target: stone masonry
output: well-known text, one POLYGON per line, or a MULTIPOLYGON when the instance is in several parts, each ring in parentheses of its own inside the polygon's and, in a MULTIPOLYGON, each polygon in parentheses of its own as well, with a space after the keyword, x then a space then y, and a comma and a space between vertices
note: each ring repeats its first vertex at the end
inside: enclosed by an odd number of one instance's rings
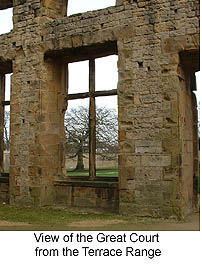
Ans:
MULTIPOLYGON (((194 182, 198 174, 198 149, 196 99, 193 92, 195 88, 195 72, 199 70, 199 0, 149 0, 117 1, 116 5, 105 9, 93 11, 67 17, 67 0, 20 0, 4 1, 0 2, 0 10, 13 6, 13 30, 7 34, 0 35, 0 55, 1 97, 3 101, 4 75, 12 72, 11 97, 11 147, 10 154, 9 199, 11 205, 52 206, 57 204, 58 194, 66 206, 72 206, 70 200, 77 199, 76 205, 87 206, 89 199, 111 200, 120 213, 157 217, 184 216, 193 210, 196 205, 196 193, 194 189, 194 182), (67 105, 65 98, 67 91, 66 80, 67 76, 66 63, 117 53, 119 78, 118 88, 119 136, 119 182, 102 185, 90 183, 82 185, 82 181, 73 188, 64 171, 64 115, 67 105), (87 202, 82 202, 82 192, 87 202), (90 188, 92 195, 84 188, 90 188)), ((92 206, 97 207, 102 203, 92 202, 92 206)), ((2 136, 2 121, 0 131, 2 136)))

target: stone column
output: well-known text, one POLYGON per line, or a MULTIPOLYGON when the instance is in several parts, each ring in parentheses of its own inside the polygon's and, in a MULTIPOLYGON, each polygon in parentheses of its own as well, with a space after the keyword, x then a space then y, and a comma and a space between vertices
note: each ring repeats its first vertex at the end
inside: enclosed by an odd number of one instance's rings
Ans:
MULTIPOLYGON (((65 146, 64 118, 67 106, 66 107, 65 93, 66 89, 65 84, 65 67, 59 61, 58 63, 54 60, 49 59, 49 60, 45 62, 42 68, 43 79, 41 84, 40 95, 40 116, 41 116, 39 132, 38 141, 40 149, 40 159, 41 169, 40 171, 42 179, 41 183, 44 186, 42 196, 43 201, 46 201, 46 191, 51 185, 54 180, 59 179, 63 177, 63 171, 65 168, 65 160, 64 156, 65 146)), ((49 196, 50 202, 53 198, 52 187, 51 186, 49 196)))
POLYGON ((119 93, 119 119, 120 141, 120 154, 119 158, 120 196, 119 198, 120 212, 125 213, 131 213, 143 216, 167 216, 179 214, 179 194, 179 161, 180 148, 179 135, 179 123, 178 125, 179 113, 178 109, 180 85, 177 72, 179 60, 178 54, 166 55, 162 54, 161 47, 161 42, 157 39, 148 41, 141 36, 141 42, 138 36, 130 39, 130 42, 118 42, 119 56, 119 75, 120 77, 118 89, 119 93))
POLYGON ((66 1, 61 1, 58 5, 54 5, 55 1, 44 1, 36 0, 31 3, 27 2, 17 1, 14 11, 14 36, 16 36, 16 40, 13 44, 15 47, 16 56, 13 62, 13 71, 11 93, 11 149, 10 172, 10 203, 16 205, 33 205, 37 206, 52 205, 54 200, 53 185, 54 180, 63 176, 64 158, 64 114, 66 109, 65 98, 65 90, 63 66, 55 61, 44 61, 43 38, 43 33, 42 28, 43 24, 51 19, 46 11, 55 10, 55 14, 59 15, 64 12, 60 11, 58 7, 64 8, 60 4, 66 1))

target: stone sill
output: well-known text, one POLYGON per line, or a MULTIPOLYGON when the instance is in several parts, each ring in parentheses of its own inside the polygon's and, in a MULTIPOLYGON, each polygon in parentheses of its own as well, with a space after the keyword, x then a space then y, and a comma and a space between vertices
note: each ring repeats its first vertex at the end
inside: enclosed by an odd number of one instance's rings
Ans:
POLYGON ((118 177, 117 179, 113 179, 116 177, 112 177, 111 179, 102 177, 102 179, 97 179, 96 177, 94 181, 90 180, 88 180, 88 177, 73 177, 68 179, 62 180, 58 180, 54 182, 54 185, 57 186, 65 185, 75 187, 86 187, 103 188, 112 188, 117 189, 118 187, 118 177))

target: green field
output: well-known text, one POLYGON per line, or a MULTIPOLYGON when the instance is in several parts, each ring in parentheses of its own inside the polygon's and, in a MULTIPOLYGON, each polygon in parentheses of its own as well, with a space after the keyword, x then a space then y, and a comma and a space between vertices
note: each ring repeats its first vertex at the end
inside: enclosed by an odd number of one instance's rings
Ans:
POLYGON ((72 230, 110 230, 121 230, 119 231, 128 230, 150 231, 159 230, 200 230, 200 217, 199 213, 191 216, 186 220, 180 221, 172 219, 168 220, 164 219, 138 218, 138 217, 122 215, 115 213, 109 213, 101 211, 86 211, 86 209, 79 209, 73 211, 63 208, 59 209, 47 208, 29 208, 17 207, 17 208, 4 204, 0 204, 0 230, 38 230, 65 230, 63 231, 72 230))
POLYGON ((38 208, 31 208, 17 207, 13 207, 9 205, 4 205, 0 204, 0 227, 1 225, 1 221, 5 221, 14 222, 20 223, 21 222, 34 225, 45 226, 55 226, 66 225, 72 222, 78 221, 95 220, 101 220, 101 221, 114 219, 122 219, 123 217, 117 215, 112 213, 86 213, 72 212, 66 209, 38 208))
MULTIPOLYGON (((99 177, 118 177, 118 168, 100 168, 96 169, 96 176, 99 177)), ((89 169, 84 169, 84 171, 74 171, 74 169, 67 169, 67 175, 70 176, 89 176, 89 169)))

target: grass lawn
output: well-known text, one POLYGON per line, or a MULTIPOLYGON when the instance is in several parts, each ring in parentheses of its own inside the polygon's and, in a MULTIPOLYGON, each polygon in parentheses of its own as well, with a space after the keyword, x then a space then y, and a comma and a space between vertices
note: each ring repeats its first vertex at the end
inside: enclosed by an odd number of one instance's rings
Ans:
POLYGON ((13 207, 9 205, 5 205, 1 204, 0 207, 0 225, 1 227, 1 222, 5 222, 24 223, 36 226, 45 227, 54 227, 65 226, 73 222, 87 221, 91 220, 98 221, 107 221, 115 219, 125 219, 125 217, 122 217, 116 214, 110 213, 98 213, 81 211, 75 212, 69 211, 65 209, 40 208, 38 208, 13 207))
POLYGON ((38 208, 17 208, 7 205, 0 204, 0 231, 5 230, 76 230, 132 230, 130 231, 139 230, 200 230, 199 223, 200 225, 199 214, 191 216, 191 218, 184 221, 178 221, 173 219, 169 220, 161 219, 152 219, 138 218, 131 216, 125 216, 113 213, 86 211, 87 210, 77 211, 69 211, 66 209, 38 208))
MULTIPOLYGON (((96 171, 96 176, 99 177, 118 177, 118 168, 97 168, 96 171)), ((80 172, 74 171, 74 169, 67 169, 67 175, 70 176, 89 176, 89 169, 84 169, 84 171, 80 172)))

